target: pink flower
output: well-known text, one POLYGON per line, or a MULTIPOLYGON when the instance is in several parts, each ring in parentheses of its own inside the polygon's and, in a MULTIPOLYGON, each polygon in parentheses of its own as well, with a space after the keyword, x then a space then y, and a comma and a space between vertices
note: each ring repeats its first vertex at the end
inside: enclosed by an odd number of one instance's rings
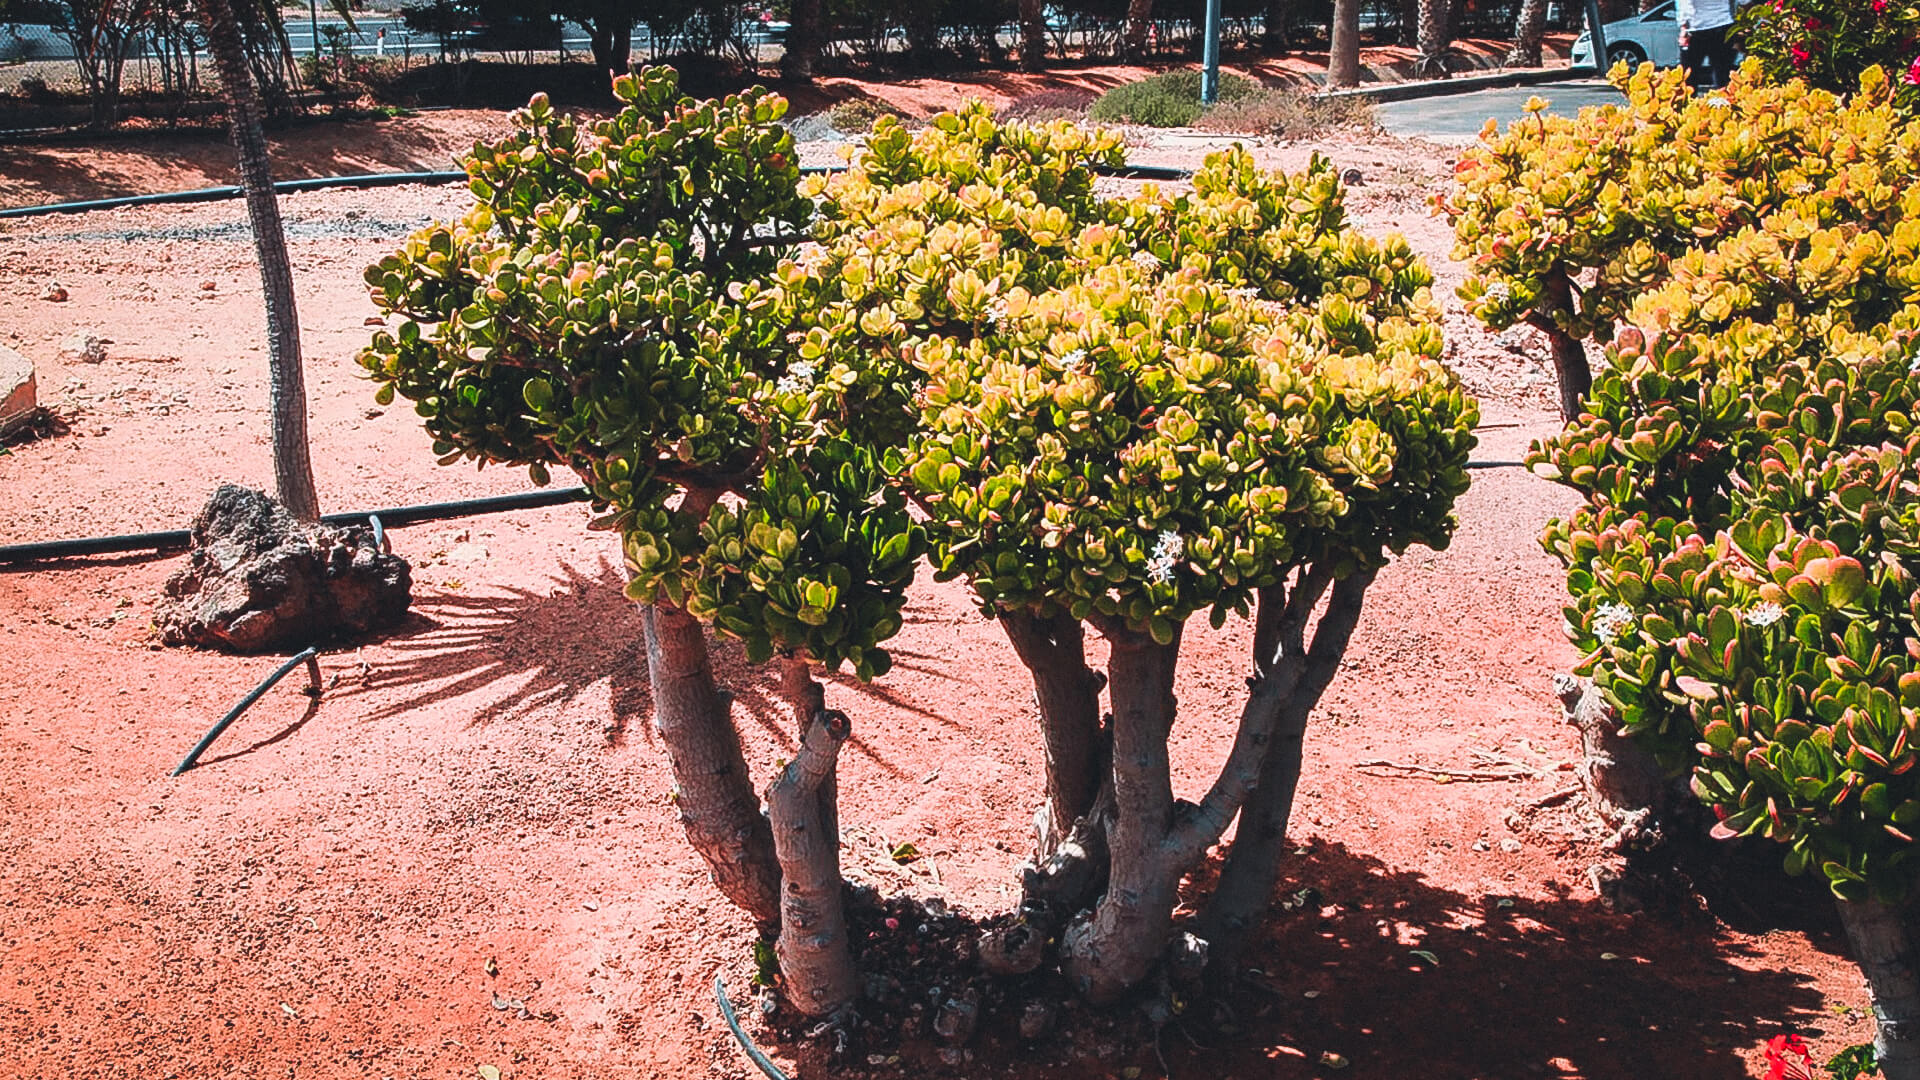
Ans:
POLYGON ((1920 56, 1916 56, 1914 61, 1909 68, 1906 77, 1908 83, 1914 85, 1920 85, 1920 56))
MULTIPOLYGON (((1790 50, 1791 61, 1796 69, 1804 69, 1810 60, 1810 53, 1804 43, 1794 43, 1790 50)), ((1920 58, 1915 62, 1920 65, 1920 58)))
POLYGON ((1888 6, 1888 0, 1873 0, 1872 9, 1875 14, 1883 14, 1886 10, 1888 6))

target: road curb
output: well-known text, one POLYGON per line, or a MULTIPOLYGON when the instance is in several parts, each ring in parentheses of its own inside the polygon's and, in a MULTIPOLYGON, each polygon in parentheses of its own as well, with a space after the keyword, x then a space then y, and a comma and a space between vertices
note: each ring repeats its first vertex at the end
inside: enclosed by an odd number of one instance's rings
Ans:
POLYGON ((1445 79, 1393 83, 1322 91, 1313 96, 1324 98, 1361 98, 1379 102, 1390 102, 1467 93, 1482 90, 1546 84, 1580 79, 1589 80, 1601 78, 1605 74, 1589 67, 1577 67, 1504 71, 1481 75, 1468 75, 1445 79))

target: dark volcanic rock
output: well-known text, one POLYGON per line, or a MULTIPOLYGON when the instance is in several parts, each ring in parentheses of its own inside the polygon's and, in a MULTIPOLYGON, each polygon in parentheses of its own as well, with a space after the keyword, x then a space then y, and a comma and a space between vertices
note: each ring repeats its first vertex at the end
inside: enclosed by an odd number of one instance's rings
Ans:
POLYGON ((193 521, 190 564, 169 579, 153 620, 168 644, 192 644, 248 653, 301 647, 330 639, 352 638, 403 620, 410 602, 410 568, 403 559, 380 552, 367 526, 303 525, 267 495, 242 487, 224 484, 193 521))

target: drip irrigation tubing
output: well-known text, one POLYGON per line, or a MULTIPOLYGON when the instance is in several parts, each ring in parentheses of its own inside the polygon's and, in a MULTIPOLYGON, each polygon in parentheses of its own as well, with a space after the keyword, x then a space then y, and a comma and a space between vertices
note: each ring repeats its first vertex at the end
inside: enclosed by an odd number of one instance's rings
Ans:
POLYGON ((310 646, 286 661, 242 699, 210 729, 171 772, 170 776, 177 777, 195 766, 199 758, 232 723, 279 681, 296 667, 303 663, 307 665, 311 682, 309 693, 317 700, 322 689, 316 647, 310 646))
MULTIPOLYGON (((64 213, 80 213, 128 207, 206 202, 239 198, 244 194, 239 186, 223 185, 182 191, 0 209, 0 219, 19 218, 64 213)), ((276 193, 283 194, 338 188, 370 188, 411 184, 443 185, 464 182, 469 178, 463 171, 429 171, 365 174, 277 181, 274 185, 276 193)), ((1191 171, 1172 167, 1139 165, 1113 168, 1096 165, 1093 171, 1098 175, 1133 180, 1179 180, 1191 178, 1191 171)), ((811 166, 800 169, 802 174, 825 174, 845 171, 841 166, 811 166)))
MULTIPOLYGON (((384 544, 386 530, 436 520, 546 507, 589 501, 592 493, 585 487, 572 487, 466 500, 323 515, 322 522, 334 525, 372 524, 377 517, 376 538, 384 544)), ((0 547, 0 565, 86 555, 167 550, 187 547, 192 539, 189 529, 28 543, 0 547)))

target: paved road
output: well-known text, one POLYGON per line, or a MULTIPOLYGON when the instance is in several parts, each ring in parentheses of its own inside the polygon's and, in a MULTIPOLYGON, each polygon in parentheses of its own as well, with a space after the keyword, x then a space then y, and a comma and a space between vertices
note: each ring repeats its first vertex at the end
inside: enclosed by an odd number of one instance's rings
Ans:
POLYGON ((1475 141, 1489 116, 1499 120, 1503 126, 1524 114, 1524 103, 1535 94, 1547 100, 1552 112, 1572 115, 1583 106, 1621 102, 1623 96, 1602 80, 1594 79, 1503 89, 1496 89, 1379 104, 1376 115, 1380 124, 1390 133, 1444 143, 1469 144, 1475 141))

